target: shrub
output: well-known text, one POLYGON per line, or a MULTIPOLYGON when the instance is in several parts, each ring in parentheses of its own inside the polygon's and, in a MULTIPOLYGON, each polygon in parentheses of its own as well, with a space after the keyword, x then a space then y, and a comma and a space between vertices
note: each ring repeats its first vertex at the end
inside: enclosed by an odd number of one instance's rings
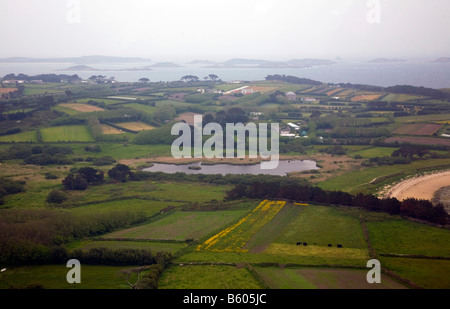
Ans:
POLYGON ((14 194, 17 193, 24 191, 24 184, 18 181, 11 180, 6 178, 0 178, 0 195, 14 194))
POLYGON ((58 179, 58 176, 52 173, 49 173, 49 172, 45 174, 45 179, 50 179, 48 180, 53 179, 58 179))
POLYGON ((116 166, 108 171, 108 176, 113 179, 124 182, 126 182, 127 178, 132 175, 131 174, 130 168, 126 165, 122 164, 117 164, 116 166))
POLYGON ((46 202, 53 204, 60 204, 67 200, 68 198, 65 192, 64 192, 60 190, 56 189, 52 191, 47 195, 46 202))
POLYGON ((82 175, 78 174, 74 175, 75 174, 69 174, 62 182, 63 185, 65 189, 70 190, 86 190, 88 185, 87 181, 82 175))

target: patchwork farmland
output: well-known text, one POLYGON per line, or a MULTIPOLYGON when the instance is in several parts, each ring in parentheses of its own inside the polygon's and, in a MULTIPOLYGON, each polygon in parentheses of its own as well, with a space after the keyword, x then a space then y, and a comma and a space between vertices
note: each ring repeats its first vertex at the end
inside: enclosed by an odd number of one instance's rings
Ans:
POLYGON ((450 112, 447 101, 417 94, 424 89, 405 89, 406 93, 395 93, 365 85, 333 84, 280 76, 280 80, 251 81, 232 83, 213 80, 106 84, 45 83, 40 85, 25 85, 25 94, 18 100, 2 99, 3 119, 0 123, 0 235, 12 235, 10 240, 0 236, 0 269, 7 268, 0 275, 0 288, 80 288, 66 283, 65 257, 83 260, 83 287, 122 289, 131 288, 123 278, 126 273, 135 277, 140 270, 145 287, 164 289, 305 289, 450 288, 450 237, 448 229, 426 209, 405 215, 404 203, 385 206, 382 190, 406 178, 417 178, 423 174, 448 171, 450 162, 447 133, 450 112), (183 164, 198 162, 205 164, 253 164, 259 161, 252 158, 174 159, 171 152, 173 122, 184 121, 191 125, 195 113, 212 122, 261 122, 280 123, 280 128, 297 136, 280 138, 280 160, 313 160, 319 169, 304 171, 294 171, 285 176, 253 175, 222 175, 146 172, 154 163, 183 164), (373 285, 367 282, 367 261, 374 258, 382 263, 382 284, 373 285), (221 93, 234 89, 245 90, 225 95, 221 93))

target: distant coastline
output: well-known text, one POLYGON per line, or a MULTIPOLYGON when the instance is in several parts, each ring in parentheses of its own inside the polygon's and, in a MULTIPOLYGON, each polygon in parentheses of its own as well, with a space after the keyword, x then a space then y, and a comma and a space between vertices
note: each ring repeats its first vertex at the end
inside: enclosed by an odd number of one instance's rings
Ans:
POLYGON ((281 74, 322 81, 329 83, 342 83, 363 84, 379 86, 412 85, 433 88, 450 88, 450 62, 443 58, 436 62, 437 58, 429 58, 420 60, 408 59, 407 61, 382 63, 370 62, 366 59, 337 61, 331 65, 316 65, 306 68, 300 67, 274 66, 270 68, 260 67, 261 63, 268 63, 263 60, 256 60, 252 64, 250 60, 236 59, 223 62, 216 62, 215 66, 211 66, 210 61, 179 62, 180 67, 158 66, 152 66, 161 62, 109 63, 84 64, 63 62, 45 63, 30 63, 0 62, 0 77, 11 73, 32 75, 47 74, 77 74, 82 78, 87 79, 92 75, 105 75, 114 76, 116 81, 123 82, 138 82, 140 78, 145 77, 153 81, 170 81, 179 80, 182 76, 189 75, 197 76, 201 79, 210 74, 214 74, 224 81, 239 81, 262 80, 268 75, 281 74), (221 67, 217 64, 226 64, 221 67))
POLYGON ((405 59, 393 58, 378 58, 374 59, 368 62, 380 63, 384 63, 401 62, 406 61, 405 59))
POLYGON ((445 63, 450 62, 450 57, 443 57, 439 58, 433 61, 436 62, 445 63))
POLYGON ((147 62, 151 62, 150 59, 135 57, 122 57, 100 56, 80 56, 82 57, 58 58, 38 58, 22 57, 18 57, 0 58, 0 63, 65 63, 84 64, 107 63, 130 63, 147 62))
POLYGON ((58 70, 61 71, 72 71, 70 72, 79 71, 106 71, 104 72, 113 71, 148 71, 152 70, 150 66, 145 66, 129 68, 119 69, 99 69, 84 65, 75 65, 77 66, 73 66, 63 69, 58 70))

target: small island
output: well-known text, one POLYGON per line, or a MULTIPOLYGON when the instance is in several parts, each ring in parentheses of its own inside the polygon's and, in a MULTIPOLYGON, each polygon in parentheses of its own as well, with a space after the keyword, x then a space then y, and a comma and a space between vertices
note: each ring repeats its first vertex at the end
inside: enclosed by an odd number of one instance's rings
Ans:
POLYGON ((183 67, 175 63, 171 62, 159 62, 161 63, 157 63, 151 66, 151 67, 164 68, 168 68, 183 67))
POLYGON ((380 63, 384 63, 401 62, 405 61, 407 60, 396 58, 378 58, 374 59, 368 62, 380 63))
POLYGON ((99 71, 99 69, 94 68, 84 65, 74 65, 76 66, 72 66, 65 69, 61 69, 60 71, 99 71))

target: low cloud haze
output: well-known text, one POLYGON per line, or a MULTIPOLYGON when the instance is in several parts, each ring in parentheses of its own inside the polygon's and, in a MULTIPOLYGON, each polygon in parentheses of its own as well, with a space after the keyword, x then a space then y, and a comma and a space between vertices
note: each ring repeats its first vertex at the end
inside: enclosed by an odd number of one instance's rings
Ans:
POLYGON ((0 57, 67 57, 87 55, 100 55, 150 58, 155 61, 187 61, 197 59, 220 61, 235 57, 277 60, 286 60, 294 58, 360 58, 393 57, 407 58, 418 57, 450 57, 450 43, 446 33, 450 26, 450 2, 446 0, 301 0, 163 0, 42 0, 38 1, 22 0, 2 0, 0 4, 2 37, 0 57))

